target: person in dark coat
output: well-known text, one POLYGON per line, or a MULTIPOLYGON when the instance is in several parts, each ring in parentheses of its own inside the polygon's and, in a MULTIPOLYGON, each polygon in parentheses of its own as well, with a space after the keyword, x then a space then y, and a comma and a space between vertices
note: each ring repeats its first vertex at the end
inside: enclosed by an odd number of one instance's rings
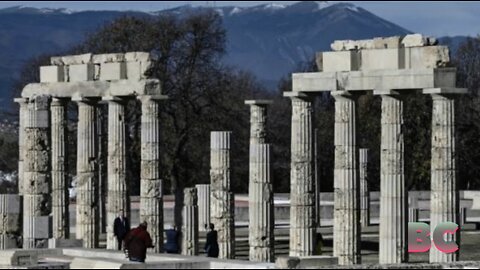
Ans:
POLYGON ((125 217, 124 212, 123 210, 120 210, 118 217, 114 220, 114 224, 113 229, 114 235, 117 239, 118 245, 118 250, 122 250, 122 243, 126 234, 130 231, 130 226, 128 218, 125 217))
POLYGON ((218 238, 216 229, 215 231, 214 228, 214 224, 210 223, 209 228, 210 226, 210 230, 207 234, 206 237, 206 243, 204 248, 207 254, 207 257, 211 257, 218 258, 219 254, 219 249, 218 242, 217 238, 218 238))
POLYGON ((179 245, 180 232, 177 230, 176 226, 171 226, 170 229, 169 229, 165 231, 166 235, 166 243, 164 247, 165 251, 168 253, 178 254, 180 250, 179 245))
POLYGON ((147 248, 153 248, 152 240, 149 233, 147 231, 147 223, 143 222, 136 228, 129 231, 125 237, 124 241, 126 250, 128 251, 128 256, 130 261, 145 262, 146 256, 146 252, 147 248))

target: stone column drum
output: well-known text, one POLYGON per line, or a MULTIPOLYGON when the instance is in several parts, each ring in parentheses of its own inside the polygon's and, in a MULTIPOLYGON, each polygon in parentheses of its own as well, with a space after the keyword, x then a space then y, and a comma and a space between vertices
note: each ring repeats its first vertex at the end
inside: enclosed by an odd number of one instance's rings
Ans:
POLYGON ((208 184, 198 184, 196 186, 198 198, 198 213, 199 211, 198 218, 199 230, 202 231, 208 231, 208 227, 210 223, 210 185, 208 184))
POLYGON ((20 195, 23 195, 24 191, 23 190, 23 174, 24 170, 25 148, 25 120, 27 116, 28 110, 28 98, 15 98, 14 101, 19 104, 19 128, 18 135, 19 143, 18 141, 19 146, 19 150, 18 173, 18 190, 20 195))
POLYGON ((199 235, 198 226, 199 228, 198 219, 198 208, 197 203, 198 201, 196 188, 184 188, 184 204, 182 216, 183 216, 182 233, 182 255, 194 256, 198 255, 198 245, 199 235))
POLYGON ((337 257, 340 265, 348 265, 361 263, 360 250, 360 210, 359 206, 360 202, 359 177, 358 164, 358 155, 356 141, 356 97, 347 92, 337 91, 331 93, 335 100, 335 130, 334 143, 335 147, 334 188, 334 256, 337 257))
POLYGON ((66 108, 67 104, 67 100, 56 98, 52 98, 51 105, 51 131, 52 153, 51 157, 52 197, 53 238, 58 239, 65 239, 69 238, 69 193, 68 189, 69 185, 67 179, 67 165, 68 157, 66 149, 67 135, 67 112, 66 108))
POLYGON ((164 96, 141 96, 137 98, 142 102, 141 131, 141 179, 140 202, 140 220, 148 222, 148 229, 153 241, 154 248, 154 252, 158 253, 163 251, 163 231, 164 227, 163 216, 163 184, 160 175, 160 134, 159 111, 159 101, 167 98, 164 96))
POLYGON ((270 153, 270 144, 250 144, 250 173, 249 196, 249 240, 250 250, 249 255, 250 261, 267 262, 274 262, 274 216, 273 193, 270 153))
POLYGON ((76 239, 82 239, 84 248, 94 248, 98 247, 98 240, 100 227, 98 197, 98 168, 97 149, 98 145, 96 117, 96 112, 97 100, 85 98, 73 98, 72 100, 78 103, 77 164, 76 202, 77 206, 76 213, 76 239))
MULTIPOLYGON (((432 114, 431 175, 431 194, 430 227, 432 234, 435 228, 442 222, 452 222, 460 225, 459 214, 459 195, 458 184, 456 178, 457 168, 456 170, 455 129, 455 100, 453 95, 449 95, 433 94, 432 114)), ((452 253, 444 253, 433 247, 430 250, 430 263, 440 263, 457 261, 459 257, 459 251, 452 253)), ((453 241, 460 245, 460 232, 458 229, 455 235, 447 234, 447 241, 453 241)))
POLYGON ((379 238, 379 263, 383 264, 402 263, 408 261, 407 244, 407 192, 405 187, 404 172, 404 149, 403 126, 403 102, 398 95, 382 95, 381 134, 381 157, 380 180, 380 215, 379 238))
POLYGON ((19 241, 21 234, 22 229, 21 226, 21 218, 22 216, 20 206, 21 208, 21 197, 16 194, 0 194, 0 250, 9 249, 14 249, 18 248, 19 241))
POLYGON ((313 114, 312 99, 305 94, 299 92, 286 94, 292 99, 292 118, 291 151, 291 162, 290 221, 290 256, 309 256, 313 255, 315 244, 316 221, 315 214, 315 191, 313 169, 313 137, 312 118, 313 114))
POLYGON ((246 100, 245 103, 250 106, 250 144, 266 143, 266 131, 267 109, 268 105, 272 104, 272 100, 246 100))
POLYGON ((369 214, 370 202, 369 195, 368 180, 367 182, 368 176, 368 149, 363 148, 359 150, 359 166, 360 188, 360 217, 361 227, 365 227, 369 226, 370 220, 369 214))
POLYGON ((108 100, 108 147, 107 168, 108 172, 107 181, 107 249, 117 249, 118 246, 117 239, 114 235, 113 227, 114 221, 120 211, 124 211, 125 216, 130 220, 130 202, 128 190, 126 158, 126 141, 125 135, 126 129, 124 101, 117 97, 104 97, 103 100, 108 100))
POLYGON ((231 131, 211 131, 211 167, 210 171, 211 187, 211 222, 213 223, 218 234, 219 254, 219 258, 224 259, 235 259, 235 246, 234 201, 234 196, 231 190, 231 186, 230 179, 231 175, 230 162, 230 147, 231 131))

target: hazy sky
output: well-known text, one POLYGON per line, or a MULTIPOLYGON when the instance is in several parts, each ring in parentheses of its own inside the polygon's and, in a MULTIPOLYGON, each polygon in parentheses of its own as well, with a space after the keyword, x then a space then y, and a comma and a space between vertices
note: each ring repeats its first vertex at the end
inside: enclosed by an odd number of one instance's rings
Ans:
MULTIPOLYGON (((427 1, 420 1, 416 2, 406 1, 341 1, 344 2, 351 2, 358 6, 362 7, 383 18, 412 31, 435 36, 456 35, 470 35, 475 36, 480 33, 480 2, 454 1, 433 2, 427 1)), ((186 1, 161 1, 156 2, 150 1, 125 1, 121 2, 111 1, 43 1, 7 1, 5 2, 0 2, 0 8, 21 5, 35 7, 66 8, 77 11, 82 10, 128 10, 151 11, 159 10, 189 4, 196 6, 200 5, 217 6, 250 6, 269 3, 274 3, 291 4, 297 2, 295 1, 201 1, 196 2, 186 1)), ((327 1, 331 3, 341 2, 339 1, 327 1)))

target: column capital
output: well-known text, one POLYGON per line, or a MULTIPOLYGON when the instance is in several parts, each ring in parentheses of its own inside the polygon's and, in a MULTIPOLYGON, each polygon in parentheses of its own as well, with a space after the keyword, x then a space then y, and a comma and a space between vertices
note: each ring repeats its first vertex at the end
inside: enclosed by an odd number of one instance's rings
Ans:
POLYGON ((373 95, 388 96, 400 96, 401 94, 402 93, 397 90, 389 89, 377 89, 373 90, 373 95))
POLYGON ((346 99, 350 100, 354 100, 358 98, 359 96, 363 94, 363 90, 362 92, 350 91, 332 91, 330 92, 331 96, 335 99, 335 101, 347 100, 346 99))
POLYGON ((291 91, 289 92, 284 92, 283 95, 284 97, 288 97, 292 99, 297 99, 308 100, 313 98, 313 96, 312 94, 308 94, 304 92, 291 91))
POLYGON ((269 105, 273 104, 273 100, 257 99, 255 100, 245 100, 245 104, 248 105, 266 106, 269 105))
POLYGON ((67 104, 69 100, 67 98, 53 97, 52 97, 50 105, 53 106, 61 106, 66 105, 66 102, 67 104))
POLYGON ((98 102, 100 98, 98 97, 88 97, 78 96, 74 96, 70 99, 73 101, 78 103, 79 104, 93 104, 98 102))
POLYGON ((24 98, 20 97, 21 98, 14 98, 13 100, 14 102, 19 104, 20 105, 25 105, 27 104, 29 100, 28 98, 24 98))
POLYGON ((166 95, 139 95, 141 96, 137 96, 137 99, 141 101, 142 103, 148 101, 156 101, 167 100, 168 98, 168 96, 166 95))

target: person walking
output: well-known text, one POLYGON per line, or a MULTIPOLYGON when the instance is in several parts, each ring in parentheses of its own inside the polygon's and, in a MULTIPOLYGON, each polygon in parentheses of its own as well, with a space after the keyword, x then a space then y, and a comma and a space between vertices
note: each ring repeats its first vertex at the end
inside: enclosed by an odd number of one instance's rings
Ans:
POLYGON ((207 257, 211 257, 218 258, 219 254, 219 251, 217 231, 214 228, 214 224, 210 223, 209 228, 210 226, 210 231, 207 233, 206 238, 206 243, 204 248, 207 254, 207 257))
POLYGON ((142 222, 138 227, 129 231, 125 237, 124 241, 126 250, 128 251, 128 256, 130 261, 141 262, 145 262, 146 256, 146 252, 147 248, 153 248, 152 240, 150 235, 147 230, 147 222, 142 222))
POLYGON ((165 231, 166 235, 166 243, 164 247, 165 251, 168 253, 178 254, 180 250, 179 247, 180 232, 177 229, 177 227, 172 225, 170 228, 165 231))
POLYGON ((124 212, 123 210, 120 210, 116 219, 115 217, 113 229, 114 235, 117 239, 118 245, 118 250, 122 250, 122 244, 126 234, 130 231, 130 225, 129 221, 127 217, 125 217, 124 212))

